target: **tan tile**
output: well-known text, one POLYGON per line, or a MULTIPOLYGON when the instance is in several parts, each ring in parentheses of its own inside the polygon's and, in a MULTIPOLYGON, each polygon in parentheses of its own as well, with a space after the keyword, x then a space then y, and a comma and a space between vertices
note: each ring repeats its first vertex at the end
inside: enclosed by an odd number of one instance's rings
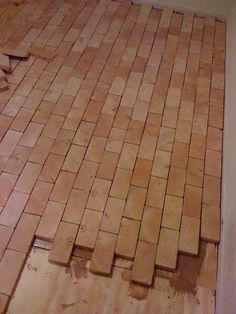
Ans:
POLYGON ((73 142, 74 144, 84 146, 88 146, 89 143, 93 133, 95 126, 95 124, 83 121, 82 121, 75 135, 73 142))
POLYGON ((188 144, 190 143, 191 124, 191 122, 190 121, 182 120, 178 120, 177 126, 176 130, 175 139, 177 142, 180 142, 188 144))
POLYGON ((220 129, 211 127, 208 127, 207 140, 207 148, 211 150, 221 151, 222 147, 222 131, 220 129))
POLYGON ((135 220, 124 218, 122 218, 119 234, 115 251, 115 254, 124 258, 129 259, 133 259, 135 255, 136 245, 138 237, 140 222, 135 220))
POLYGON ((129 143, 138 144, 141 142, 142 135, 144 127, 144 122, 135 120, 131 120, 128 128, 125 141, 129 143))
POLYGON ((176 167, 187 169, 188 153, 189 149, 189 145, 184 143, 175 142, 173 148, 173 150, 171 162, 171 166, 176 167))
POLYGON ((84 160, 82 163, 79 171, 74 184, 74 187, 85 191, 90 191, 92 185, 98 168, 98 164, 93 162, 84 160))
POLYGON ((18 176, 13 174, 5 173, 7 172, 2 172, 0 176, 0 192, 1 190, 0 197, 0 206, 4 206, 17 180, 18 176))
POLYGON ((106 137, 106 139, 109 135, 110 131, 111 130, 114 117, 111 115, 105 114, 101 114, 95 128, 94 133, 95 136, 106 137))
POLYGON ((107 151, 104 151, 97 173, 97 177, 100 178, 108 180, 113 180, 115 174, 116 168, 118 162, 119 156, 119 154, 107 151))
POLYGON ((202 187, 203 183, 203 177, 204 165, 204 161, 202 160, 197 159, 193 158, 189 158, 188 164, 187 173, 186 183, 191 185, 196 186, 202 187))
POLYGON ((14 230, 13 228, 1 225, 0 226, 0 260, 1 260, 4 253, 6 249, 10 239, 14 230))
POLYGON ((146 189, 134 186, 131 186, 128 194, 127 201, 124 212, 123 216, 126 217, 133 219, 140 220, 142 220, 142 218, 144 207, 147 190, 146 189))
POLYGON ((30 155, 28 161, 34 162, 40 164, 44 164, 48 156, 50 150, 54 142, 54 140, 49 138, 40 137, 37 142, 33 149, 31 154, 30 155))
POLYGON ((167 191, 168 194, 176 196, 183 197, 184 193, 184 189, 186 174, 186 170, 181 168, 172 167, 171 166, 168 180, 167 191))
POLYGON ((208 116, 203 114, 197 113, 194 114, 193 125, 192 132, 198 134, 205 136, 206 136, 207 132, 207 124, 208 116))
POLYGON ((23 133, 15 131, 9 130, 8 130, 1 142, 0 145, 0 155, 6 157, 10 157, 11 155, 14 151, 17 145, 21 138, 23 133))
POLYGON ((158 240, 161 222, 162 212, 160 209, 153 207, 145 207, 144 209, 139 236, 139 239, 144 241, 149 242, 156 244, 157 244, 158 240))
POLYGON ((149 286, 151 286, 153 279, 156 250, 156 246, 155 244, 142 241, 139 240, 138 243, 134 261, 132 271, 131 277, 131 281, 144 285, 149 286), (145 259, 143 258, 145 255, 145 259))
POLYGON ((154 160, 151 174, 154 176, 160 177, 163 178, 167 178, 168 176, 170 164, 171 157, 171 153, 169 152, 158 150, 156 150, 155 156, 154 160))
POLYGON ((176 269, 178 253, 179 236, 179 232, 178 231, 165 228, 161 228, 161 230, 158 244, 157 248, 157 252, 156 256, 155 265, 161 268, 167 269, 168 270, 172 270, 176 269))
POLYGON ((147 188, 151 172, 152 167, 152 163, 150 160, 142 159, 138 158, 136 162, 136 163, 132 178, 132 184, 136 186, 147 188))
POLYGON ((43 129, 44 125, 42 124, 36 123, 31 121, 24 133, 19 143, 21 145, 29 147, 34 147, 43 129))
POLYGON ((117 198, 109 197, 107 201, 105 209, 100 228, 100 230, 112 233, 119 234, 120 226, 121 221, 123 212, 124 211, 125 201, 117 198))
POLYGON ((57 136, 50 150, 50 152, 56 154, 65 156, 67 153, 73 140, 73 139, 75 132, 69 130, 61 129, 61 130, 57 136))
POLYGON ((201 211, 202 190, 202 189, 203 188, 185 184, 187 185, 185 187, 184 199, 183 208, 183 214, 187 216, 198 218, 200 219, 201 211))
POLYGON ((94 211, 89 209, 85 209, 85 210, 80 226, 78 234, 76 240, 75 244, 77 247, 84 248, 92 250, 94 249, 97 237, 99 231, 99 227, 102 219, 103 213, 98 211, 94 211))
POLYGON ((167 181, 166 179, 162 178, 155 177, 151 176, 149 185, 148 190, 147 196, 146 203, 147 206, 156 207, 160 209, 162 209, 164 205, 164 201, 166 189, 167 181))
POLYGON ((118 167, 126 169, 133 170, 138 152, 139 147, 137 145, 126 143, 124 143, 121 153, 120 158, 118 163, 118 167))
POLYGON ((218 177, 221 177, 221 167, 222 157, 221 152, 219 152, 207 149, 206 152, 205 172, 206 175, 210 175, 218 177))
POLYGON ((60 222, 59 226, 48 257, 49 261, 57 264, 64 265, 68 265, 72 251, 77 232, 78 228, 78 226, 77 225, 65 222, 60 222))
POLYGON ((79 169, 85 154, 86 148, 82 146, 72 145, 71 145, 62 167, 61 169, 65 171, 76 173, 77 173, 79 169))
POLYGON ((203 205, 202 209, 201 224, 201 239, 202 239, 208 242, 219 243, 220 239, 221 222, 220 209, 217 207, 207 205, 203 205))
POLYGON ((111 188, 110 192, 110 196, 117 197, 117 198, 126 199, 128 193, 131 180, 132 172, 131 170, 121 169, 122 168, 117 168, 116 172, 111 188))
POLYGON ((150 135, 146 135, 144 134, 142 138, 142 139, 139 150, 138 157, 141 158, 146 159, 153 160, 156 146, 157 141, 157 137, 150 135))
POLYGON ((6 295, 12 295, 13 292, 16 285, 22 269, 24 265, 24 263, 26 256, 24 253, 11 250, 6 250, 1 262, 0 267, 1 282, 0 283, 0 292, 6 295))
POLYGON ((42 168, 42 166, 41 165, 29 162, 27 162, 19 178, 16 183, 14 190, 17 191, 25 193, 31 193, 32 190, 34 185, 35 184, 38 177, 42 168))
POLYGON ((182 219, 180 232, 179 247, 179 251, 186 254, 192 255, 196 255, 198 254, 199 246, 199 240, 200 224, 200 220, 192 217, 184 216, 183 214, 182 219))
POLYGON ((37 181, 31 193, 28 201, 25 208, 25 212, 37 215, 42 215, 45 208, 50 195, 53 187, 52 183, 37 181))
POLYGON ((115 247, 116 247, 117 235, 113 234, 107 232, 99 231, 98 236, 92 258, 90 266, 90 271, 95 273, 107 275, 111 273, 111 269, 114 255, 115 247))
POLYGON ((205 158, 205 154, 206 138, 204 135, 194 134, 192 134, 191 138, 191 142, 189 156, 194 158, 203 159, 205 158))
POLYGON ((50 200, 63 203, 65 204, 67 201, 73 186, 75 179, 76 174, 67 172, 64 171, 60 171, 50 197, 50 200))
POLYGON ((37 229, 35 233, 36 238, 37 238, 48 241, 53 241, 64 211, 65 205, 57 202, 51 201, 49 201, 45 209, 37 229))
POLYGON ((94 182, 92 186, 90 194, 88 200, 87 204, 87 208, 104 212, 106 202, 107 200, 111 184, 111 182, 110 181, 98 178, 95 178, 94 182))
POLYGON ((54 183, 60 170, 64 160, 64 156, 59 155, 51 153, 50 153, 42 169, 41 173, 39 177, 39 180, 43 180, 42 181, 54 183))
POLYGON ((221 182, 220 178, 205 175, 204 177, 203 196, 203 203, 209 205, 219 206, 220 205, 221 195, 221 182))
POLYGON ((32 244, 34 238, 34 234, 40 219, 40 217, 38 216, 25 213, 23 213, 15 229, 10 241, 8 245, 8 248, 13 250, 20 251, 27 254, 31 248, 31 244, 32 244))
POLYGON ((165 199, 164 212, 163 210, 162 224, 161 222, 162 227, 169 228, 169 229, 178 230, 180 229, 180 225, 182 212, 183 200, 182 198, 170 195, 166 195, 165 199))
POLYGON ((175 130, 171 128, 161 127, 160 130, 160 134, 158 139, 157 148, 159 150, 167 151, 171 152, 172 150, 174 139, 175 130))
POLYGON ((106 149, 108 151, 114 152, 116 153, 120 153, 122 149, 123 144, 125 139, 126 131, 121 129, 116 128, 112 128, 107 142, 106 149))

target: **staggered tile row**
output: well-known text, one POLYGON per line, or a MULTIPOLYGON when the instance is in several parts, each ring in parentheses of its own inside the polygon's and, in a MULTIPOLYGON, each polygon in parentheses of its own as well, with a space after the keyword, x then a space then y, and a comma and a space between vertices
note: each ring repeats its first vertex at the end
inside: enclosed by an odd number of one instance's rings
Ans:
POLYGON ((9 47, 33 49, 39 57, 43 47, 57 56, 50 61, 32 55, 26 60, 11 60, 13 73, 7 77, 10 89, 2 93, 0 123, 0 169, 0 259, 0 291, 4 298, 11 295, 34 237, 53 242, 48 260, 64 265, 68 264, 74 246, 93 251, 90 271, 107 275, 111 273, 114 255, 133 260, 131 281, 151 286, 155 266, 172 270, 176 268, 178 253, 198 255, 199 239, 218 243, 220 238, 220 205, 222 138, 224 97, 225 24, 212 17, 203 18, 189 14, 181 14, 168 9, 158 10, 146 5, 134 5, 127 1, 115 2, 108 0, 58 1, 42 1, 38 3, 28 4, 18 13, 23 16, 33 12, 30 16, 10 26, 0 39, 6 42, 9 47))

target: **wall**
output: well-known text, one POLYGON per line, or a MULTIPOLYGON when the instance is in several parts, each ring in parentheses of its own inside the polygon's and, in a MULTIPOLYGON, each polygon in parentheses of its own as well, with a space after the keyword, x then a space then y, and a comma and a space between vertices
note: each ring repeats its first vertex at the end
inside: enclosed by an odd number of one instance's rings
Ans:
POLYGON ((222 205, 222 211, 223 225, 221 239, 219 258, 217 297, 217 314, 236 314, 236 1, 232 0, 230 13, 227 22, 226 73, 226 86, 225 109, 224 141, 223 158, 223 182, 222 186, 223 190, 222 205))
POLYGON ((158 8, 166 7, 175 8, 176 10, 183 11, 193 11, 200 15, 212 15, 220 18, 225 20, 227 18, 229 11, 228 12, 229 6, 229 1, 231 0, 133 0, 134 3, 149 3, 158 8))

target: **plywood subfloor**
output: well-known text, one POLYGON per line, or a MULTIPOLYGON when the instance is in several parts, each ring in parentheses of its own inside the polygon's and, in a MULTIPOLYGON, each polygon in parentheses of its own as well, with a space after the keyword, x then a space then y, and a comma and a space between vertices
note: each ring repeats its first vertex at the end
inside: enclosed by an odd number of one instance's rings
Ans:
POLYGON ((220 193, 224 90, 225 24, 211 16, 203 18, 189 14, 182 14, 168 9, 158 10, 146 5, 133 5, 129 1, 115 2, 109 0, 95 1, 43 1, 37 2, 23 2, 14 19, 6 22, 6 30, 0 34, 1 45, 16 49, 30 49, 34 55, 26 59, 11 58, 12 73, 7 75, 9 90, 1 93, 0 156, 1 173, 0 180, 0 248, 1 302, 4 303, 13 292, 28 253, 35 237, 52 243, 48 261, 68 266, 74 247, 92 251, 91 272, 104 275, 112 275, 112 264, 116 256, 132 261, 131 282, 152 287, 155 268, 176 270, 179 253, 194 256, 198 256, 200 239, 218 244, 220 237, 220 193))

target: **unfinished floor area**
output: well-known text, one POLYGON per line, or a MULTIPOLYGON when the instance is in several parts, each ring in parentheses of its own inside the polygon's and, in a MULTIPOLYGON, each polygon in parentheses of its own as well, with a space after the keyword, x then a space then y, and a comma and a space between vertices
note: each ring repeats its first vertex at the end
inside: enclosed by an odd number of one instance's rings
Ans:
POLYGON ((95 313, 95 297, 103 301, 106 294, 111 297, 112 303, 99 303, 99 313, 156 313, 157 308, 164 313, 213 313, 217 262, 217 245, 220 240, 221 161, 224 103, 225 23, 212 17, 203 17, 168 9, 155 9, 148 5, 136 5, 129 1, 93 0, 30 0, 26 1, 3 1, 0 5, 1 28, 0 43, 0 239, 0 313, 5 311, 14 292, 23 267, 24 271, 9 308, 9 313, 28 313, 34 306, 34 313, 95 313), (38 304, 37 288, 43 296, 43 277, 47 282, 57 282, 56 288, 63 297, 55 296, 50 283, 45 303, 38 304), (87 292, 82 299, 70 301, 67 291, 72 291, 72 295, 81 294, 83 289, 87 292), (48 252, 34 249, 28 257, 33 244, 51 250, 48 252), (22 293, 29 296, 28 302, 21 303, 22 293), (54 303, 50 305, 47 298, 51 295, 54 303), (163 298, 167 303, 158 303, 163 298))

